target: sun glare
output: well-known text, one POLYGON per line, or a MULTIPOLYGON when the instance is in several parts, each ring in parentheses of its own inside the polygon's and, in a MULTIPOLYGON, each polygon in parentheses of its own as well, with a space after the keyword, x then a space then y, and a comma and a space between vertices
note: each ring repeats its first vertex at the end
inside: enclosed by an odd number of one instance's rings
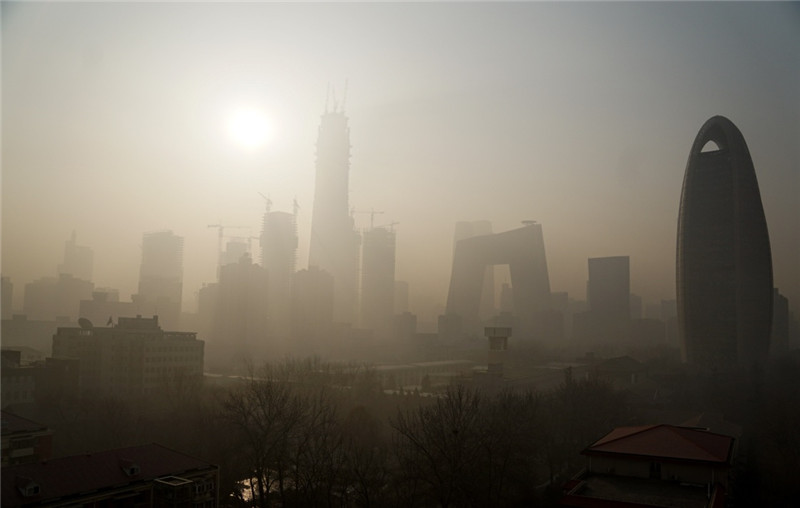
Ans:
POLYGON ((246 148, 256 148, 268 143, 272 135, 272 127, 266 117, 260 111, 253 109, 241 109, 234 112, 230 117, 227 124, 228 132, 232 140, 237 144, 246 148))

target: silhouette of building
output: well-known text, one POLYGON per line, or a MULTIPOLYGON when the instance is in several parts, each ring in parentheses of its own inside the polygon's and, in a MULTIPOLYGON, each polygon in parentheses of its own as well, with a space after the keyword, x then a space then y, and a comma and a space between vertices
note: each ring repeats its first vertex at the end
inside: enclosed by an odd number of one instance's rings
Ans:
POLYGON ((677 232, 677 313, 684 361, 706 371, 727 370, 738 365, 752 367, 764 360, 769 348, 773 293, 770 242, 754 167, 743 135, 731 121, 721 116, 714 116, 702 126, 691 148, 683 182, 677 232))
POLYGON ((587 298, 589 309, 585 312, 575 316, 575 335, 578 340, 584 342, 598 343, 621 342, 627 340, 631 318, 630 303, 630 283, 629 256, 613 256, 615 257, 588 258, 589 279, 587 283, 587 298))
POLYGON ((781 294, 777 288, 774 288, 773 299, 773 318, 771 332, 770 349, 770 353, 776 356, 780 356, 788 352, 790 348, 790 314, 788 300, 785 296, 781 294))
POLYGON ((66 241, 64 252, 64 262, 58 266, 58 274, 67 274, 79 279, 91 281, 93 277, 93 252, 89 247, 76 245, 76 233, 73 231, 70 239, 66 241))
POLYGON ((2 492, 3 506, 13 507, 32 506, 90 506, 217 507, 219 503, 219 467, 196 458, 153 443, 143 445, 58 458, 46 461, 3 467, 2 492))
MULTIPOLYGON (((494 275, 495 265, 487 265, 485 268, 483 286, 479 314, 482 320, 488 319, 494 316, 497 312, 495 294, 495 279, 494 275)), ((490 221, 486 220, 480 220, 478 221, 460 221, 455 224, 453 251, 454 257, 456 246, 459 241, 477 236, 492 235, 492 226, 490 221)))
POLYGON ((305 270, 300 270, 294 274, 291 296, 292 306, 292 333, 295 343, 302 345, 313 343, 320 343, 330 337, 334 319, 334 281, 332 276, 325 271, 312 266, 305 270))
POLYGON ((137 298, 142 299, 146 302, 155 304, 157 312, 165 326, 178 328, 181 310, 183 271, 183 238, 175 235, 170 231, 143 234, 142 256, 137 298))
POLYGON ((541 225, 531 222, 521 228, 497 234, 476 236, 458 241, 456 245, 446 311, 446 315, 459 318, 446 320, 451 326, 461 320, 462 330, 471 333, 480 331, 480 306, 487 265, 508 264, 510 272, 515 322, 515 334, 522 341, 538 335, 541 339, 544 313, 550 310, 550 288, 541 225))
POLYGON ((286 296, 291 294, 292 282, 292 277, 296 269, 296 256, 298 244, 298 239, 295 213, 291 213, 276 211, 267 211, 264 216, 262 233, 260 238, 262 265, 266 271, 269 278, 267 309, 269 320, 270 335, 284 341, 289 337, 291 328, 291 299, 286 296))
POLYGON ((357 281, 360 237, 354 229, 354 222, 349 211, 349 186, 350 148, 348 119, 335 103, 333 111, 326 111, 322 116, 317 139, 315 190, 312 219, 309 258, 309 267, 317 267, 333 276, 335 297, 334 317, 336 321, 344 323, 355 323, 358 286, 357 281))
POLYGON ((268 327, 268 286, 270 281, 266 272, 261 266, 253 263, 249 256, 245 255, 236 263, 226 265, 221 268, 217 290, 212 339, 215 344, 222 343, 236 353, 246 357, 265 347, 268 327))
POLYGON ((23 302, 23 313, 31 319, 36 320, 52 320, 59 318, 77 319, 79 315, 80 301, 91 298, 94 287, 92 282, 74 277, 69 274, 62 274, 57 277, 44 277, 38 280, 26 284, 23 302))
POLYGON ((159 325, 157 316, 146 318, 139 316, 133 318, 121 317, 114 327, 95 327, 89 322, 84 320, 79 327, 59 327, 53 338, 52 354, 54 358, 75 359, 80 360, 80 389, 85 392, 108 393, 123 396, 146 395, 167 389, 183 390, 192 389, 202 384, 204 360, 204 342, 196 339, 196 334, 192 332, 175 332, 163 331, 159 325))
POLYGON ((361 322, 363 327, 374 330, 379 336, 391 330, 394 313, 395 269, 396 236, 394 231, 386 228, 373 228, 363 234, 361 284, 361 322))
POLYGON ((13 284, 11 281, 10 277, 2 276, 0 278, 1 282, 0 289, 0 294, 2 299, 0 303, 0 311, 2 314, 2 319, 11 319, 13 315, 13 284))

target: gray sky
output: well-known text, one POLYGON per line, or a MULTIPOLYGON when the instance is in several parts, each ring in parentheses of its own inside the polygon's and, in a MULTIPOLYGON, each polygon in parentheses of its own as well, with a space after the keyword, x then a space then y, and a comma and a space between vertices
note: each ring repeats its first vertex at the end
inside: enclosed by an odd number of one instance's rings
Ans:
MULTIPOLYGON (((715 113, 729 117, 745 135, 756 169, 772 242, 775 282, 798 312, 800 286, 800 3, 416 3, 412 4, 152 3, 2 3, 2 273, 12 278, 18 303, 26 282, 55 272, 72 229, 95 253, 95 284, 119 288, 124 299, 136 290, 142 233, 169 228, 185 238, 185 300, 192 309, 200 284, 214 280, 217 245, 215 223, 248 228, 229 232, 257 236, 267 193, 277 209, 289 211, 295 196, 301 206, 299 268, 306 264, 313 194, 315 137, 330 81, 341 99, 344 80, 350 81, 346 109, 351 125, 351 206, 384 211, 374 223, 398 222, 397 277, 411 283, 412 309, 430 318, 429 306, 446 301, 454 221, 488 219, 498 232, 519 226, 521 220, 534 219, 543 225, 552 288, 584 299, 588 256, 631 255, 632 290, 649 301, 674 297, 676 223, 682 180, 689 149, 700 126, 715 113), (232 110, 241 107, 259 109, 274 129, 270 141, 254 150, 237 146, 225 129, 232 110)), ((369 226, 369 215, 358 214, 357 225, 369 226)))

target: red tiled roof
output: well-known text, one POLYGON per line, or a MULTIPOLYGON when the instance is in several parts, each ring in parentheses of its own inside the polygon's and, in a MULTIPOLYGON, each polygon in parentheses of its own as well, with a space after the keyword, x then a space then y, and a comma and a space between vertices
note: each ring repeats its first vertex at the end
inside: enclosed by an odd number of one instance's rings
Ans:
POLYGON ((33 432, 48 429, 44 425, 11 413, 4 411, 0 411, 0 428, 3 435, 11 434, 21 432, 33 432))
POLYGON ((734 438, 698 429, 663 424, 655 425, 617 428, 584 450, 583 454, 613 454, 720 463, 729 463, 734 438))
POLYGON ((30 463, 5 467, 2 472, 2 498, 3 506, 16 506, 35 500, 44 500, 75 495, 82 493, 114 486, 122 486, 135 482, 152 480, 163 476, 174 475, 216 467, 204 461, 154 443, 145 445, 61 458, 37 463, 30 463), (34 498, 23 498, 17 486, 18 478, 30 479, 40 487, 40 494, 34 498), (122 468, 134 464, 139 467, 139 473, 129 476, 122 468))

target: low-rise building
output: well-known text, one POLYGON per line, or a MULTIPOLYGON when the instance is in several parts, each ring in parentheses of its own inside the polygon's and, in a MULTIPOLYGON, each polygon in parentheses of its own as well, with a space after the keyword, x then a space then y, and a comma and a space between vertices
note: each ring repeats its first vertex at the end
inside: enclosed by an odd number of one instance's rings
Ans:
POLYGON ((2 472, 2 503, 4 507, 46 506, 50 507, 73 506, 136 506, 213 508, 219 505, 219 468, 202 460, 156 444, 150 444, 31 463, 5 467, 2 472))
POLYGON ((736 441, 733 437, 710 432, 704 429, 661 424, 617 428, 581 452, 587 457, 587 468, 565 486, 565 493, 560 502, 562 506, 587 508, 596 507, 660 507, 713 508, 725 506, 726 493, 729 489, 728 475, 733 463, 736 441))
MULTIPOLYGON (((0 424, 2 436, 2 467, 31 462, 36 462, 49 459, 52 454, 52 431, 44 425, 5 411, 0 411, 0 424)), ((7 474, 4 469, 3 475, 7 474)))
POLYGON ((95 327, 84 319, 81 327, 59 327, 53 338, 53 358, 77 358, 80 362, 80 389, 85 392, 105 392, 123 396, 134 395, 146 395, 160 390, 169 385, 178 385, 183 388, 202 383, 204 359, 204 341, 197 340, 195 332, 175 332, 163 331, 158 324, 158 315, 148 319, 138 316, 134 318, 121 317, 114 327, 95 327))

